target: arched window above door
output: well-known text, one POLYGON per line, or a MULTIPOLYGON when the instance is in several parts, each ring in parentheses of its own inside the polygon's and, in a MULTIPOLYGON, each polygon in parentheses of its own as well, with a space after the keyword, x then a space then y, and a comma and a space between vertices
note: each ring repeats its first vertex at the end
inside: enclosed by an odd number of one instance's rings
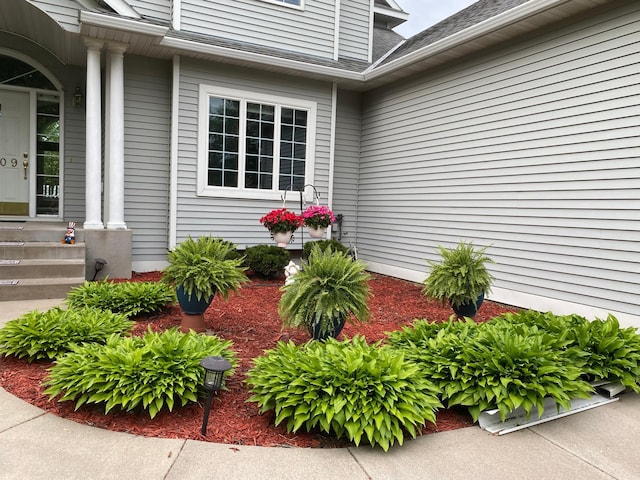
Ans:
POLYGON ((0 85, 8 85, 57 91, 56 87, 46 76, 33 66, 15 58, 3 55, 0 55, 0 85))

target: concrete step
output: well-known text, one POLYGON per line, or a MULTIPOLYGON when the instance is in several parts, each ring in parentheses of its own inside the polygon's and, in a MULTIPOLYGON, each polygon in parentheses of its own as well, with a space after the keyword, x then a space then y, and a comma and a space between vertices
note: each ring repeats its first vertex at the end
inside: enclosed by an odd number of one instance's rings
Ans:
MULTIPOLYGON (((0 241, 46 242, 59 242, 64 238, 68 222, 63 222, 59 221, 53 222, 43 222, 39 221, 27 222, 0 221, 0 241)), ((75 235, 76 242, 84 242, 84 231, 76 225, 75 235)))
POLYGON ((14 259, 0 259, 0 279, 51 278, 74 277, 84 276, 85 272, 85 266, 84 259, 28 259, 24 260, 14 259))
POLYGON ((85 243, 77 243, 73 245, 63 244, 60 242, 25 242, 12 240, 8 241, 0 240, 0 259, 5 259, 9 260, 18 259, 85 259, 85 243))
POLYGON ((26 300, 50 298, 64 298, 70 290, 84 283, 84 276, 80 277, 66 278, 46 278, 24 279, 8 279, 0 280, 0 301, 26 300))

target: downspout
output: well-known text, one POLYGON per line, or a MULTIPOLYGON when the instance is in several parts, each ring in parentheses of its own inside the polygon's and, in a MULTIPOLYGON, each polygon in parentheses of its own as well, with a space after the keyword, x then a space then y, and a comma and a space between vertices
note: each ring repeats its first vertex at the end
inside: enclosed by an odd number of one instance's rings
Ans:
POLYGON ((374 19, 375 14, 374 12, 375 4, 375 0, 370 0, 369 24, 369 32, 368 47, 368 51, 367 62, 372 64, 373 56, 373 41, 374 19))
POLYGON ((172 81, 170 141, 170 174, 169 197, 169 221, 168 244, 169 249, 175 247, 177 242, 177 204, 178 160, 178 138, 179 116, 179 88, 180 66, 180 56, 176 55, 173 58, 172 81))
POLYGON ((336 61, 339 59, 340 31, 341 0, 335 0, 335 6, 334 29, 334 45, 333 60, 336 61))
MULTIPOLYGON (((332 208, 333 200, 334 181, 335 159, 336 137, 337 107, 337 100, 338 88, 337 83, 333 82, 332 85, 332 105, 331 116, 330 139, 329 164, 328 193, 328 198, 327 200, 329 208, 332 208)), ((328 238, 331 238, 331 230, 328 238)))
POLYGON ((171 6, 171 19, 172 27, 175 31, 179 31, 181 28, 181 0, 173 0, 171 6))

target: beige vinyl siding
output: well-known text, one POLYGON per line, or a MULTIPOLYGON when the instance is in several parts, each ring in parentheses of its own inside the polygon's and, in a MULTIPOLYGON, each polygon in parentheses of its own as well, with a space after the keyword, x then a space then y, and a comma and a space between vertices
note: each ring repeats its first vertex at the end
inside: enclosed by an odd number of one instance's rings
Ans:
POLYGON ((127 3, 139 14, 143 16, 160 19, 166 21, 170 21, 171 17, 171 6, 172 0, 127 0, 127 3))
POLYGON ((165 260, 168 246, 168 214, 170 157, 169 153, 170 137, 170 120, 171 66, 170 62, 125 55, 125 220, 127 227, 133 231, 132 262, 149 262, 165 260))
POLYGON ((340 21, 340 26, 339 57, 351 58, 363 61, 370 61, 369 56, 370 23, 371 17, 371 4, 370 0, 352 0, 341 2, 340 21))
POLYGON ((357 206, 358 180, 360 149, 361 119, 361 94, 356 92, 338 91, 338 98, 337 121, 336 128, 333 197, 332 208, 335 214, 343 214, 341 238, 337 238, 340 232, 338 225, 333 228, 332 236, 347 246, 357 244, 357 206))
POLYGON ((635 4, 503 49, 487 56, 369 95, 363 121, 362 156, 359 195, 358 247, 361 255, 374 263, 426 274, 425 258, 435 259, 435 245, 451 246, 460 239, 473 240, 478 246, 491 245, 489 252, 497 263, 492 268, 500 288, 639 316, 640 268, 640 139, 640 52, 640 5, 635 4))
POLYGON ((305 0, 303 10, 258 0, 221 0, 214 2, 207 2, 200 0, 182 0, 181 30, 210 35, 272 48, 282 49, 290 52, 333 59, 334 45, 334 0, 305 0))
MULTIPOLYGON (((183 240, 187 235, 196 236, 207 234, 222 237, 235 243, 241 248, 257 244, 272 243, 268 231, 259 223, 259 219, 273 208, 280 208, 282 202, 276 201, 213 197, 196 195, 198 108, 198 89, 201 84, 252 91, 260 93, 317 102, 316 148, 315 153, 315 177, 314 184, 322 198, 326 199, 328 194, 331 103, 331 83, 295 79, 263 72, 181 58, 178 156, 179 160, 177 184, 177 241, 183 240)), ((287 207, 300 212, 300 197, 298 192, 287 192, 287 207)), ((299 231, 291 248, 301 248, 301 236, 299 231)))
MULTIPOLYGON (((78 3, 73 0, 31 0, 30 2, 38 8, 45 12, 54 20, 66 30, 72 32, 80 32, 78 13, 80 9, 78 3)), ((3 0, 6 1, 16 1, 14 0, 3 0)))

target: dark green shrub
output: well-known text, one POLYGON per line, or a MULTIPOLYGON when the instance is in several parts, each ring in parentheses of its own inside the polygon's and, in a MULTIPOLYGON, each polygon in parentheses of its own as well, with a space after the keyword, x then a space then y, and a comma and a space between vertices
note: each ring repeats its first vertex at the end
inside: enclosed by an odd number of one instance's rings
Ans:
POLYGON ((348 248, 341 243, 337 240, 333 239, 324 239, 321 240, 305 242, 303 248, 303 253, 305 258, 309 258, 311 253, 312 249, 317 247, 323 250, 330 248, 335 252, 348 253, 348 248))
POLYGON ((0 353, 26 359, 30 362, 39 359, 52 359, 70 350, 75 343, 90 342, 97 342, 104 343, 110 335, 123 333, 129 331, 134 324, 123 315, 89 308, 66 310, 56 307, 45 312, 33 311, 6 323, 0 330, 0 353))
POLYGON ((204 371, 199 362, 205 357, 215 355, 224 357, 234 365, 238 365, 235 354, 231 349, 231 342, 222 340, 214 336, 199 335, 194 332, 183 334, 174 328, 161 333, 149 331, 142 337, 121 337, 113 334, 104 345, 88 344, 73 347, 71 352, 58 358, 55 364, 49 371, 45 393, 52 399, 60 395, 59 401, 75 401, 76 409, 86 403, 105 404, 105 414, 116 407, 128 411, 138 408, 146 409, 152 419, 165 406, 171 411, 176 403, 183 405, 198 401, 198 393, 203 381, 204 371))
POLYGON ((175 292, 172 286, 162 282, 129 282, 115 283, 106 281, 92 282, 85 281, 83 285, 73 289, 67 294, 66 302, 70 308, 77 308, 90 307, 120 313, 130 317, 142 314, 160 311, 168 305, 176 301, 175 292))
POLYGON ((386 452, 396 441, 402 445, 405 433, 415 437, 426 421, 435 422, 435 410, 441 406, 437 396, 438 390, 420 371, 419 367, 387 347, 381 347, 379 343, 368 345, 363 337, 356 336, 352 340, 340 342, 332 338, 322 342, 311 342, 301 346, 280 342, 275 349, 268 350, 265 355, 254 360, 254 367, 248 372, 247 381, 253 394, 250 400, 258 403, 262 412, 274 409, 276 426, 284 422, 289 433, 303 428, 308 431, 317 428, 327 433, 332 432, 339 438, 345 436, 358 446, 362 440, 373 446, 380 445, 386 452))
POLYGON ((248 248, 244 251, 245 257, 244 264, 249 268, 254 271, 256 275, 265 278, 272 278, 279 277, 284 274, 284 269, 291 259, 291 255, 289 251, 283 248, 273 245, 257 245, 248 248))

